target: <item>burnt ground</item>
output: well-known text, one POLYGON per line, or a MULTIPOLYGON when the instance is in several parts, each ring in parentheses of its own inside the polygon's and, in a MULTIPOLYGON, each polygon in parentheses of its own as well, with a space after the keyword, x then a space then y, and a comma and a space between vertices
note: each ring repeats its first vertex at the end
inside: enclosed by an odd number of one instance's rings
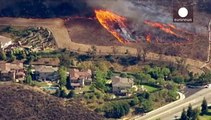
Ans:
POLYGON ((0 84, 0 119, 3 120, 101 120, 104 118, 103 117, 94 112, 91 111, 86 108, 85 108, 80 104, 73 101, 64 102, 64 100, 45 94, 41 92, 38 92, 38 90, 34 90, 34 88, 26 86, 15 84, 0 84))
POLYGON ((186 98, 196 93, 201 90, 203 89, 201 88, 191 88, 187 87, 184 89, 184 93, 186 98))

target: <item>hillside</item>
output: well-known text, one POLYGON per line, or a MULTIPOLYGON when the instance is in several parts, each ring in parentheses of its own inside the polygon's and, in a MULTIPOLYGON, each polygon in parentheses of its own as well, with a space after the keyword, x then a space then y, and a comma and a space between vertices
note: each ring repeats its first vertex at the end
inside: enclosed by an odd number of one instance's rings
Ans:
POLYGON ((45 94, 41 92, 37 92, 34 88, 26 86, 14 84, 1 84, 0 87, 0 118, 2 120, 32 120, 103 120, 102 116, 98 115, 94 112, 88 110, 78 103, 70 101, 69 103, 69 101, 65 103, 64 100, 45 94))

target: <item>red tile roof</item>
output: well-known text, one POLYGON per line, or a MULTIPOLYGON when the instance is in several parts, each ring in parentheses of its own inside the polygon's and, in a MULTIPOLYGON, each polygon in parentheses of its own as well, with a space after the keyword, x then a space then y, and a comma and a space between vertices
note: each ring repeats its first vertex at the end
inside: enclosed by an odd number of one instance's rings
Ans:
POLYGON ((80 71, 77 69, 71 69, 70 72, 70 78, 72 79, 76 79, 81 78, 79 77, 86 78, 91 77, 92 73, 90 69, 89 69, 85 71, 80 71))

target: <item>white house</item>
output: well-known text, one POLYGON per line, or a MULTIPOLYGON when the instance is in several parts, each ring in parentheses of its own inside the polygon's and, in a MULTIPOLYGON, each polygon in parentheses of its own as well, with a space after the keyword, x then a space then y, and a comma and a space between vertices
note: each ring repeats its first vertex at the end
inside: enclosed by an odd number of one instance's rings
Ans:
POLYGON ((7 47, 12 44, 12 40, 13 39, 2 36, 0 36, 0 45, 1 49, 5 49, 7 47))

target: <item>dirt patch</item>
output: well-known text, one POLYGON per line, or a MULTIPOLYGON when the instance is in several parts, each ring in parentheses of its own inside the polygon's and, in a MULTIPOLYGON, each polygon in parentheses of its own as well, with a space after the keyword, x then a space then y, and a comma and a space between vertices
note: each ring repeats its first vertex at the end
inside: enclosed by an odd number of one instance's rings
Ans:
POLYGON ((84 18, 74 18, 76 19, 71 19, 66 22, 66 25, 68 29, 68 32, 72 41, 75 42, 84 44, 97 45, 105 46, 122 45, 116 40, 117 39, 113 36, 99 24, 97 20, 92 20, 84 18))

